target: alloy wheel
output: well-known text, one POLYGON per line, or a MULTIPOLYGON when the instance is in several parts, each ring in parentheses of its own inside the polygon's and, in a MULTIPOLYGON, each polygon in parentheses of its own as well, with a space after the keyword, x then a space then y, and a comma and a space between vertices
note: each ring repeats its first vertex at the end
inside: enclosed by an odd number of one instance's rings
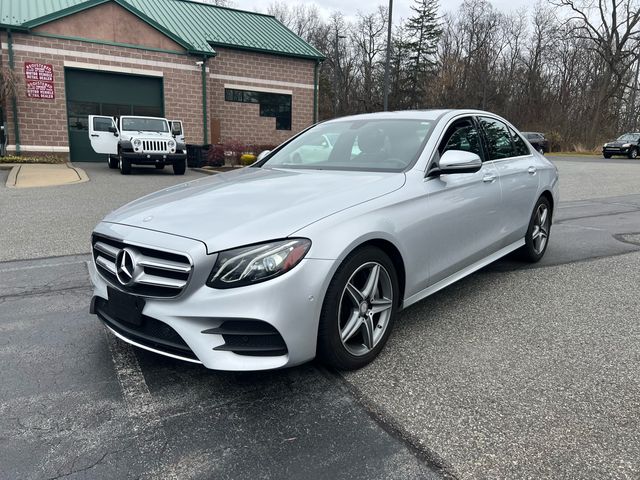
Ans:
POLYGON ((533 248, 536 254, 539 255, 544 251, 548 240, 549 229, 550 223, 549 210, 546 204, 542 203, 537 208, 534 218, 533 230, 532 234, 533 248))
POLYGON ((354 356, 360 356, 365 355, 373 349, 384 336, 392 314, 394 297, 393 286, 389 273, 379 262, 367 262, 356 269, 349 279, 344 289, 340 300, 338 312, 338 323, 340 339, 346 350, 354 356))

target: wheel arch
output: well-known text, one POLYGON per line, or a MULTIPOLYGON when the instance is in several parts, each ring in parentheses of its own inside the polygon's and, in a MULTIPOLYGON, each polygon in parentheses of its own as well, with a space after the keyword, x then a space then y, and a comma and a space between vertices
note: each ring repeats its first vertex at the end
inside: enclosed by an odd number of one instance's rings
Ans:
POLYGON ((540 197, 543 197, 547 199, 550 205, 552 216, 553 219, 554 206, 555 207, 554 203, 554 199, 552 194, 550 190, 545 190, 541 193, 540 197))
POLYGON ((382 238, 374 238, 365 241, 352 248, 348 255, 362 248, 369 246, 375 247, 383 251, 390 259, 396 271, 400 291, 398 297, 398 306, 402 307, 406 285, 406 270, 403 257, 399 249, 390 241, 382 238))

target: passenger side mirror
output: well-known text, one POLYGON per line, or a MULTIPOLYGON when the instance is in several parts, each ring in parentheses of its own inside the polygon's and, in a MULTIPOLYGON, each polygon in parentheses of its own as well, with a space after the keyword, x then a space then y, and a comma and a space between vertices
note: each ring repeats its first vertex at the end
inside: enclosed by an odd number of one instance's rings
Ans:
POLYGON ((437 165, 428 173, 431 176, 446 174, 474 173, 480 170, 482 166, 482 159, 476 154, 471 152, 459 150, 447 150, 442 155, 437 165))
POLYGON ((264 150, 266 151, 262 151, 258 156, 256 161, 258 162, 262 160, 272 152, 269 150, 264 150))

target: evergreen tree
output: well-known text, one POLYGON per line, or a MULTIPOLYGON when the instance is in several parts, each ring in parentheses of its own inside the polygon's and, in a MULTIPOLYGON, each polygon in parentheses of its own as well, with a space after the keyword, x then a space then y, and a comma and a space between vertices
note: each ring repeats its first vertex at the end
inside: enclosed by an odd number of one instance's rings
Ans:
POLYGON ((438 0, 414 0, 414 5, 410 6, 415 15, 408 19, 405 25, 406 41, 405 48, 409 55, 406 67, 406 78, 408 83, 405 87, 408 95, 409 105, 412 109, 425 106, 428 77, 436 71, 436 63, 435 59, 438 41, 442 31, 437 12, 439 8, 438 0))

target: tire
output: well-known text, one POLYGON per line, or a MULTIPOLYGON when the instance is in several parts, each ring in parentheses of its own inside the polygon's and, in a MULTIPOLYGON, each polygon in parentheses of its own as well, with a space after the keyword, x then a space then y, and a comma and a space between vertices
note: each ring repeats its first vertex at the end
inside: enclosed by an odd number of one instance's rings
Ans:
POLYGON ((164 164, 155 164, 155 169, 159 170, 163 170, 165 166, 164 164))
POLYGON ((120 173, 123 175, 129 175, 131 172, 131 162, 127 159, 125 159, 120 156, 119 161, 119 165, 120 173))
POLYGON ((531 263, 535 263, 541 260, 545 253, 548 246, 551 228, 551 223, 552 211, 549 201, 544 197, 540 197, 537 202, 534 208, 525 237, 525 244, 519 251, 521 259, 531 263), (543 224, 541 229, 541 223, 543 224))
POLYGON ((536 150, 542 155, 546 154, 545 153, 544 147, 540 147, 536 150))
POLYGON ((375 247, 368 246, 355 251, 345 259, 338 269, 330 283, 323 302, 318 332, 317 356, 323 363, 341 370, 353 370, 363 367, 372 361, 384 347, 391 332, 398 308, 400 291, 396 271, 389 257, 381 250, 375 247), (373 279, 374 270, 378 272, 376 288, 367 290, 367 283, 373 279), (372 307, 382 309, 376 312, 372 307))
POLYGON ((112 157, 110 154, 108 157, 108 165, 109 169, 118 169, 119 166, 118 159, 117 157, 112 157))
POLYGON ((610 154, 605 154, 607 153, 603 154, 603 156, 605 159, 609 159, 613 156, 610 154))
POLYGON ((184 161, 180 161, 173 164, 173 169, 174 175, 184 175, 186 170, 186 160, 182 160, 184 161))
POLYGON ((639 158, 638 157, 638 148, 632 148, 628 154, 628 158, 633 159, 639 158))

